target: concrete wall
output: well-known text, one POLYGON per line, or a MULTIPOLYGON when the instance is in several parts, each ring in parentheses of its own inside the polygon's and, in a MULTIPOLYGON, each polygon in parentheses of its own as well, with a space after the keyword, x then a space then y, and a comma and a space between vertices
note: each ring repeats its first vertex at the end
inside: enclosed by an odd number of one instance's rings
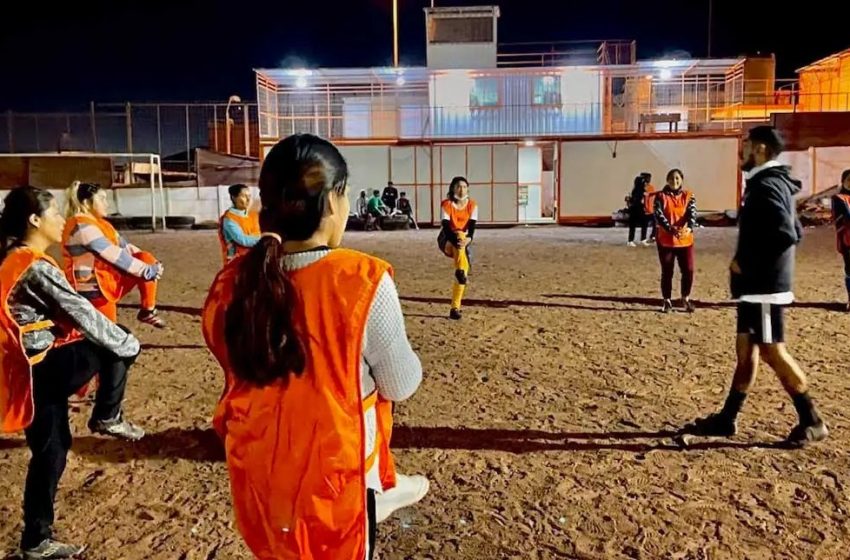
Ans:
POLYGON ((624 198, 632 189, 634 178, 644 170, 653 174, 652 184, 658 189, 663 187, 667 172, 673 168, 680 168, 685 173, 685 186, 695 193, 698 207, 701 211, 736 209, 739 183, 738 159, 739 145, 737 138, 716 138, 712 139, 673 139, 617 141, 605 140, 592 140, 560 143, 560 194, 559 219, 609 216, 624 205, 624 198))
POLYGON ((806 197, 833 187, 839 183, 842 171, 850 168, 850 146, 841 146, 838 147, 811 148, 805 151, 789 151, 782 154, 779 159, 792 167, 792 175, 803 183, 803 188, 799 196, 806 197))

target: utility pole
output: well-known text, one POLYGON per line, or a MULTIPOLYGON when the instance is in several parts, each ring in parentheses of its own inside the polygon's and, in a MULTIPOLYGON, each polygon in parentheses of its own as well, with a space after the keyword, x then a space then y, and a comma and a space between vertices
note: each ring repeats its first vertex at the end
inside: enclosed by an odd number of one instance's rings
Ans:
POLYGON ((713 20, 713 0, 708 0, 708 23, 707 46, 707 57, 711 59, 712 51, 712 42, 713 20))
POLYGON ((399 67, 399 56, 398 33, 398 0, 392 0, 393 4, 392 6, 393 28, 393 63, 394 67, 399 67))

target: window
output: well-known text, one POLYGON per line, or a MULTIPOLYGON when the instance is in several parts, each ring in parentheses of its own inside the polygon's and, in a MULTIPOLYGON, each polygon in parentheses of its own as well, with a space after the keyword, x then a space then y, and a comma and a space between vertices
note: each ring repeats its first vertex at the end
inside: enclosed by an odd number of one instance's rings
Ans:
POLYGON ((489 17, 464 17, 462 18, 432 18, 430 24, 430 43, 484 43, 493 42, 493 19, 489 17))
POLYGON ((469 98, 469 105, 471 108, 492 107, 499 105, 499 81, 494 78, 475 78, 473 82, 469 98))
POLYGON ((533 96, 532 105, 561 105, 561 88, 560 77, 552 76, 543 76, 541 77, 535 77, 533 83, 533 96))

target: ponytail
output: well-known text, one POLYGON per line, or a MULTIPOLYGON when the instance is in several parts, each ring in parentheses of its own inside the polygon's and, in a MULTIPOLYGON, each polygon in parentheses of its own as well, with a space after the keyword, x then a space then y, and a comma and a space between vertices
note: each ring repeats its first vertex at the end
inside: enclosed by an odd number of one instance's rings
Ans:
POLYGON ((100 186, 95 184, 78 181, 73 181, 70 186, 65 192, 66 198, 66 218, 70 218, 78 214, 85 214, 89 213, 89 209, 85 206, 85 202, 93 199, 94 195, 101 190, 100 186))
POLYGON ((279 239, 264 234, 258 242, 241 260, 234 285, 233 298, 225 313, 225 339, 232 369, 236 377, 263 387, 279 379, 286 380, 290 374, 300 375, 304 370, 306 363, 306 353, 294 330, 292 314, 296 303, 293 285, 283 267, 283 245, 279 239))

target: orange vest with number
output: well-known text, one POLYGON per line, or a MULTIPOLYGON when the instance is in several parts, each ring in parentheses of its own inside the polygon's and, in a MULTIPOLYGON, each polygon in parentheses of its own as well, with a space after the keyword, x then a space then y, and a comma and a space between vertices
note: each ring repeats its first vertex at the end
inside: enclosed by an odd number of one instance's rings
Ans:
POLYGON ((259 222, 259 214, 255 212, 248 212, 246 216, 242 216, 230 209, 221 216, 219 223, 219 239, 221 247, 223 261, 225 264, 231 260, 248 252, 250 248, 233 243, 228 243, 225 239, 224 234, 224 219, 227 218, 233 221, 238 225, 245 235, 259 236, 261 233, 259 222), (235 254, 232 256, 228 256, 229 250, 231 244, 235 247, 235 254))
MULTIPOLYGON (((0 265, 0 347, 0 432, 7 433, 16 432, 27 428, 32 422, 34 409, 33 396, 32 366, 43 360, 50 348, 33 356, 27 357, 21 338, 26 332, 53 327, 53 321, 44 321, 20 327, 14 320, 9 309, 9 298, 13 289, 25 272, 38 260, 44 260, 58 268, 57 263, 50 257, 43 253, 24 247, 11 250, 0 265)), ((65 338, 56 340, 52 348, 79 338, 79 334, 72 330, 65 338)))
MULTIPOLYGON (((687 210, 689 204, 693 196, 691 192, 683 189, 676 193, 672 193, 665 190, 656 194, 662 201, 664 215, 672 226, 680 228, 688 227, 687 210)), ((663 228, 659 226, 657 230, 657 240, 659 245, 665 247, 688 247, 694 245, 694 237, 692 231, 677 237, 663 228)))
MULTIPOLYGON (((837 248, 838 252, 842 253, 850 249, 850 222, 845 221, 840 224, 836 223, 837 248)), ((835 196, 850 208, 850 194, 844 194, 840 193, 835 196)))
POLYGON ((205 304, 202 318, 205 341, 225 372, 225 389, 215 413, 213 425, 224 442, 237 525, 249 548, 259 560, 361 560, 365 555, 368 536, 366 532, 366 474, 377 459, 384 489, 395 486, 395 471, 389 447, 392 425, 392 405, 374 393, 361 399, 361 366, 362 344, 368 313, 382 275, 392 272, 388 263, 358 252, 338 249, 311 265, 288 273, 294 289, 293 325, 308 357, 303 373, 261 388, 238 379, 232 371, 224 337, 224 315, 233 298, 233 287, 242 259, 235 259, 222 270, 213 283, 205 304), (365 417, 375 411, 377 431, 373 447, 367 450, 365 417))
MULTIPOLYGON (((120 236, 115 228, 107 220, 89 215, 79 214, 68 219, 63 232, 62 247, 62 256, 65 275, 71 286, 78 290, 78 280, 74 272, 75 265, 73 256, 69 252, 67 248, 68 242, 74 230, 79 223, 87 224, 97 227, 103 234, 105 238, 115 245, 120 245, 120 236)), ((121 295, 120 286, 124 272, 99 257, 94 257, 93 274, 102 295, 110 302, 118 301, 121 295)))

